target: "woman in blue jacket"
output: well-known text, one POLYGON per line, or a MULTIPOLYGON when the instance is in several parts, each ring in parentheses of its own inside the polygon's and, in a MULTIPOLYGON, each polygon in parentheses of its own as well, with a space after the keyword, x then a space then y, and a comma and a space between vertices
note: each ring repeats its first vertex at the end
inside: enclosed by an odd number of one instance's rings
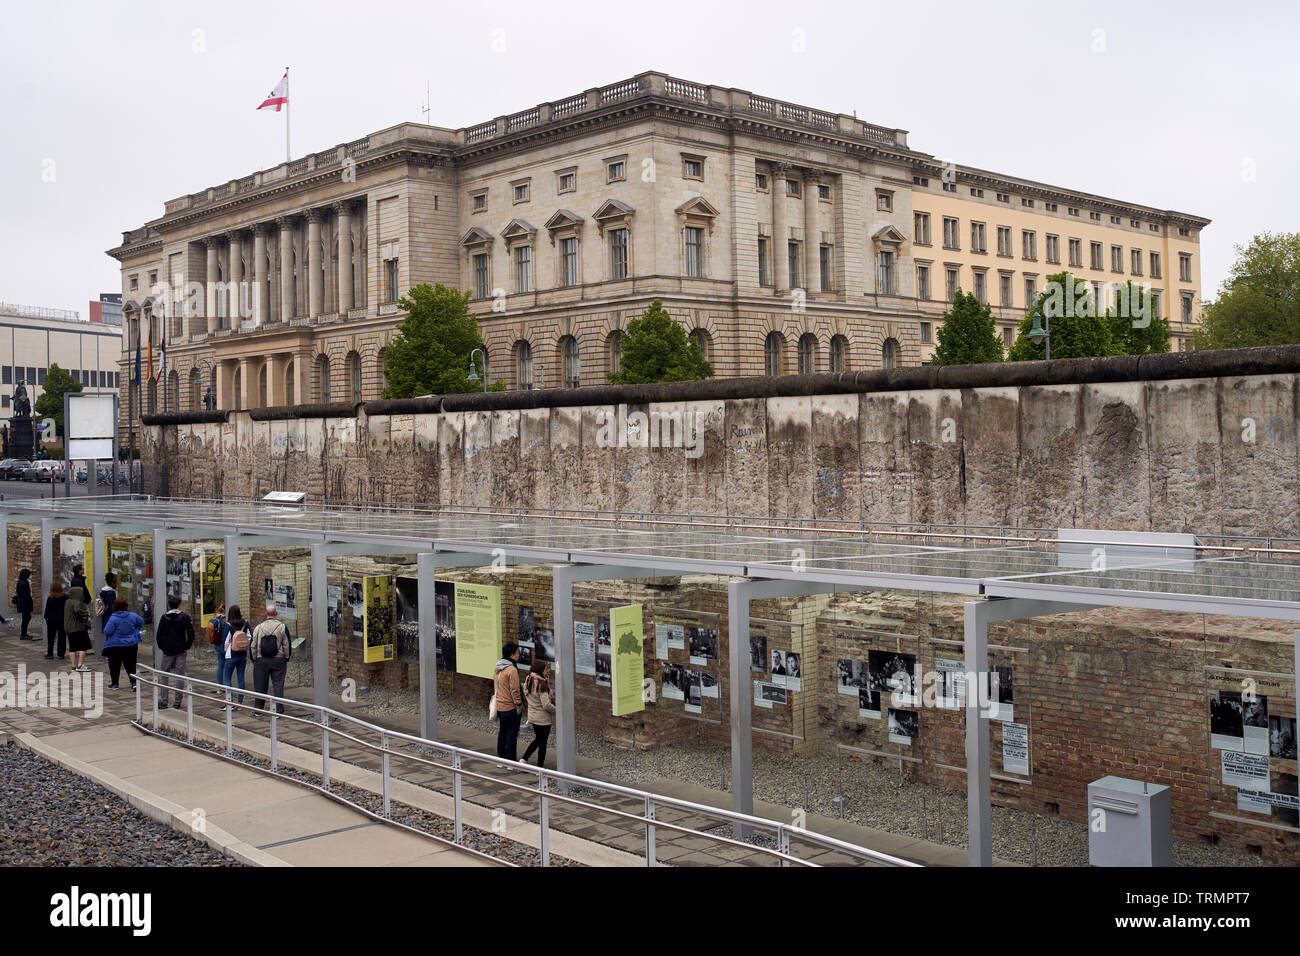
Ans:
POLYGON ((136 662, 141 630, 145 623, 143 618, 128 609, 126 600, 119 598, 112 605, 113 612, 104 628, 104 652, 108 660, 110 671, 110 689, 118 689, 120 668, 124 665, 133 691, 136 686, 136 662))

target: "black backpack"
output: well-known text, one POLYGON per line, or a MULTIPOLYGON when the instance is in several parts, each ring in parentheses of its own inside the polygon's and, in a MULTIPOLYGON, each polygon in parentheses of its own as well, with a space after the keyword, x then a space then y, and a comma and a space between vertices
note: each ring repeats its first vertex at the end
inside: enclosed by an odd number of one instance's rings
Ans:
POLYGON ((263 658, 270 658, 278 656, 278 641, 281 634, 285 632, 283 623, 280 621, 282 630, 264 634, 259 641, 259 656, 263 658))

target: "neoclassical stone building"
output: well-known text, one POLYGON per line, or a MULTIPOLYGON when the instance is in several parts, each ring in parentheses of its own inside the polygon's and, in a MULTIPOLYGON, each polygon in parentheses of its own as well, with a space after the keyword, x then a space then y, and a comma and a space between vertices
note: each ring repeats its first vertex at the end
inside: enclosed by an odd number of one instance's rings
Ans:
POLYGON ((721 377, 846 370, 925 362, 932 350, 936 325, 957 287, 989 300, 1007 339, 1047 275, 1068 268, 1104 291, 1110 281, 1150 283, 1181 341, 1199 314, 1199 233, 1209 220, 952 164, 908 147, 906 132, 749 93, 648 73, 457 131, 409 123, 167 202, 162 217, 127 233, 109 254, 121 261, 124 308, 122 384, 126 388, 137 337, 168 342, 168 371, 158 384, 147 381, 134 407, 157 412, 199 408, 210 386, 218 408, 373 399, 383 390, 384 348, 402 320, 396 301, 414 284, 440 282, 471 290, 494 379, 525 388, 599 384, 618 362, 620 332, 656 296, 699 342, 721 377))

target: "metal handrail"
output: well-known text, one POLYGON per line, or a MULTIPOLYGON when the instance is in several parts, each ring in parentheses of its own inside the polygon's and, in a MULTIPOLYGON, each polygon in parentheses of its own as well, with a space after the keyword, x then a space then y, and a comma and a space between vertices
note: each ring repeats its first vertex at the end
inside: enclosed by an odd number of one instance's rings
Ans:
POLYGON ((820 866, 788 852, 791 836, 826 850, 841 852, 858 859, 887 866, 915 867, 919 864, 792 825, 555 770, 535 768, 495 756, 389 729, 324 706, 244 689, 238 690, 198 678, 176 675, 142 664, 137 666, 136 697, 136 724, 147 731, 143 718, 142 686, 152 687, 152 732, 159 732, 159 688, 164 694, 177 692, 176 683, 186 701, 186 740, 193 743, 193 698, 208 699, 211 695, 200 692, 204 688, 220 691, 225 696, 226 753, 233 754, 233 715, 235 708, 270 717, 270 771, 278 773, 277 726, 280 719, 321 728, 321 791, 331 795, 329 746, 332 735, 382 755, 381 781, 385 819, 390 813, 391 756, 452 772, 454 844, 463 843, 462 780, 467 778, 538 796, 540 802, 539 831, 543 866, 550 866, 548 804, 555 801, 636 823, 646 829, 646 866, 656 866, 656 831, 674 831, 775 858, 784 866, 820 866), (778 850, 659 819, 656 810, 673 809, 734 824, 742 835, 753 829, 772 832, 777 840, 778 850), (642 802, 646 810, 640 814, 595 804, 565 793, 564 786, 589 788, 642 802), (537 775, 536 787, 463 768, 464 759, 478 760, 511 771, 537 775), (433 749, 451 759, 451 766, 391 747, 393 740, 433 749), (350 723, 380 735, 378 745, 330 725, 333 720, 350 723), (288 705, 317 714, 315 720, 275 711, 275 705, 288 705), (236 694, 267 703, 265 710, 233 700, 236 694))

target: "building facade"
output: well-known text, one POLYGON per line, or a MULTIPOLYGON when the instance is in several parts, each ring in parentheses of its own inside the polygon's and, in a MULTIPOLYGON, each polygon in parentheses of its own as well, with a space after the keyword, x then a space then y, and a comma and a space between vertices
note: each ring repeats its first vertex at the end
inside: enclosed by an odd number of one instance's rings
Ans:
POLYGON ((119 364, 122 357, 120 328, 81 320, 76 311, 0 303, 0 419, 11 415, 13 393, 17 384, 23 384, 33 405, 42 393, 49 367, 54 364, 67 371, 88 390, 112 390, 118 388, 119 364))
POLYGON ((1049 274, 1067 269, 1097 285, 1126 280, 1150 284, 1181 343, 1200 314, 1199 233, 1209 220, 950 164, 908 147, 907 132, 752 94, 648 73, 461 130, 406 124, 167 202, 162 217, 128 233, 110 254, 121 262, 123 283, 122 363, 129 361, 137 341, 168 342, 168 369, 138 397, 145 412, 200 409, 209 387, 219 408, 371 400, 383 390, 384 349, 402 321, 398 300, 413 284, 439 282, 469 290, 489 357, 489 376, 519 389, 598 384, 617 366, 621 331, 657 296, 700 345, 721 377, 867 369, 927 361, 938 322, 957 287, 989 300, 1007 339, 1049 274))

